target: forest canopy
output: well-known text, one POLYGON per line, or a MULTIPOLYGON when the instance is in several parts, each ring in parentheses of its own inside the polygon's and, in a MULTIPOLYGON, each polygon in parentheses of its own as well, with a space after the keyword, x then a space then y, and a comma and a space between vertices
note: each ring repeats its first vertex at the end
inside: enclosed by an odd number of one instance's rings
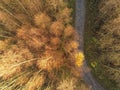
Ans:
POLYGON ((79 52, 78 48, 79 46, 79 37, 72 23, 73 19, 72 15, 73 11, 73 9, 70 3, 66 0, 11 0, 0 0, 0 90, 67 90, 76 90, 84 88, 84 90, 89 90, 89 89, 86 84, 85 85, 80 77, 80 73, 78 69, 82 64, 84 57, 83 53, 79 52))
POLYGON ((119 90, 120 88, 120 11, 120 1, 118 0, 87 0, 86 7, 87 7, 86 11, 87 10, 86 28, 85 35, 85 56, 93 70, 94 75, 98 78, 102 85, 108 89, 109 90, 119 90))

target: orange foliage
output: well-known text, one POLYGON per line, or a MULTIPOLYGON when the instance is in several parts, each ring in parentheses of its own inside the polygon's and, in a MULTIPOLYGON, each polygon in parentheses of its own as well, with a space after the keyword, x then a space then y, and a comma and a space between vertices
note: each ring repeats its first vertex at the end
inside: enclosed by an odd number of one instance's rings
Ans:
POLYGON ((12 19, 10 15, 2 11, 0 11, 0 20, 1 24, 5 25, 10 31, 13 31, 17 29, 19 25, 12 19))
POLYGON ((59 12, 57 16, 57 20, 59 20, 64 23, 67 24, 65 23, 69 24, 72 19, 70 15, 71 15, 72 10, 69 8, 67 7, 65 8, 59 12))
POLYGON ((64 49, 68 52, 70 52, 74 50, 77 50, 79 46, 79 43, 76 41, 69 41, 69 42, 65 44, 64 49))
POLYGON ((26 85, 26 89, 29 90, 35 90, 40 88, 38 87, 40 87, 45 83, 45 79, 44 75, 41 74, 41 75, 37 72, 33 74, 32 79, 31 77, 29 81, 26 85))
MULTIPOLYGON (((0 55, 0 75, 3 79, 3 80, 7 79, 8 80, 13 77, 17 75, 18 73, 20 74, 24 73, 24 74, 16 78, 15 77, 14 85, 10 87, 20 86, 23 85, 23 88, 27 90, 34 90, 41 89, 44 83, 48 83, 46 81, 46 76, 50 77, 54 77, 57 72, 63 67, 69 68, 70 72, 75 65, 74 51, 78 52, 77 51, 79 44, 76 40, 75 37, 76 37, 76 33, 74 29, 70 24, 71 18, 70 13, 71 15, 71 9, 67 8, 64 2, 63 1, 65 0, 12 0, 4 0, 5 4, 8 5, 12 5, 10 6, 12 10, 8 10, 7 13, 2 11, 0 11, 0 21, 4 26, 10 30, 9 32, 13 34, 12 38, 6 39, 2 41, 1 39, 0 42, 0 51, 4 52, 0 55), (20 5, 18 10, 11 4, 20 5), (45 11, 39 11, 42 9, 46 6, 45 11), (56 13, 54 15, 50 14, 52 13, 56 13), (41 72, 45 73, 45 75, 41 73, 41 72), (46 3, 48 4, 50 5, 46 5, 46 3), (48 7, 51 6, 51 8, 48 7)), ((75 71, 74 74, 78 74, 75 71)), ((4 9, 6 12, 6 7, 4 9)), ((74 69, 72 70, 76 70, 78 69, 74 69)))
POLYGON ((56 36, 61 36, 65 27, 64 26, 61 22, 57 21, 55 23, 54 21, 50 28, 50 33, 56 36))
POLYGON ((35 24, 39 27, 44 28, 48 28, 50 25, 51 20, 49 16, 43 13, 42 14, 38 14, 33 17, 35 17, 34 20, 35 24))
POLYGON ((64 31, 64 35, 65 37, 74 36, 75 35, 75 31, 73 27, 69 25, 69 26, 66 27, 64 31))
POLYGON ((17 37, 23 40, 24 40, 24 41, 29 48, 37 50, 41 48, 47 41, 48 43, 48 39, 44 36, 40 36, 42 35, 42 31, 40 29, 36 28, 21 28, 23 29, 19 29, 17 32, 17 37))
POLYGON ((51 44, 55 45, 59 45, 61 42, 60 38, 56 37, 52 37, 51 40, 51 44))
POLYGON ((39 69, 46 70, 50 72, 51 71, 54 69, 59 69, 64 63, 63 62, 64 60, 63 53, 59 51, 48 51, 50 52, 47 51, 43 54, 46 56, 42 58, 44 59, 37 60, 37 66, 39 69), (45 57, 46 57, 46 58, 45 59, 45 57))

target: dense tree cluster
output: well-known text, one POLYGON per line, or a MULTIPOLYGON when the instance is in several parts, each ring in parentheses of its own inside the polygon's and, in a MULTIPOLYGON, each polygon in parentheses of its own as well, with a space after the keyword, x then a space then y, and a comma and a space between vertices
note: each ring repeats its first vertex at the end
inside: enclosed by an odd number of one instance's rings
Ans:
POLYGON ((86 57, 90 62, 91 65, 94 69, 95 67, 94 72, 103 83, 103 86, 105 83, 105 86, 111 90, 120 90, 116 88, 120 88, 120 0, 93 0, 89 1, 89 0, 87 2, 88 7, 87 10, 89 14, 87 17, 86 26, 87 30, 85 38, 85 52, 87 57, 86 57), (91 38, 91 42, 90 40, 91 38), (89 30, 91 31, 88 31, 89 30))
MULTIPOLYGON (((99 37, 100 38, 98 38, 100 42, 99 42, 100 47, 99 47, 102 52, 100 56, 103 59, 101 59, 103 64, 105 65, 105 70, 107 71, 106 73, 109 77, 110 79, 115 80, 119 87, 120 87, 120 11, 119 13, 120 9, 120 1, 118 0, 104 0, 106 1, 101 1, 99 8, 100 12, 100 18, 102 22, 102 24, 98 33, 99 37)), ((100 22, 99 20, 98 22, 100 22)))
POLYGON ((79 85, 80 81, 78 78, 80 78, 78 67, 82 65, 82 61, 84 57, 83 54, 79 53, 78 48, 79 45, 78 40, 78 36, 76 31, 72 25, 71 26, 72 20, 71 15, 72 9, 68 7, 68 1, 60 0, 0 0, 0 89, 3 90, 58 90, 78 90, 78 88, 85 88, 85 90, 87 90, 87 87, 83 84, 79 85))

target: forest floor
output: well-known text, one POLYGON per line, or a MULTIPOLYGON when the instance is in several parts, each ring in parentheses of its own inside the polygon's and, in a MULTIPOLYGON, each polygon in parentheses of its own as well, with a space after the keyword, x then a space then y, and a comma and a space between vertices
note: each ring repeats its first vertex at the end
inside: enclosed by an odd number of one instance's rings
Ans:
MULTIPOLYGON (((85 24, 84 26, 85 22, 85 0, 76 0, 76 13, 75 24, 76 30, 78 30, 80 37, 80 51, 83 52, 84 52, 84 37, 83 39, 84 33, 84 28, 85 24)), ((90 69, 87 64, 86 60, 85 60, 83 65, 81 69, 82 73, 82 76, 85 82, 89 85, 91 85, 89 86, 93 89, 91 90, 105 90, 96 80, 91 73, 90 69)))

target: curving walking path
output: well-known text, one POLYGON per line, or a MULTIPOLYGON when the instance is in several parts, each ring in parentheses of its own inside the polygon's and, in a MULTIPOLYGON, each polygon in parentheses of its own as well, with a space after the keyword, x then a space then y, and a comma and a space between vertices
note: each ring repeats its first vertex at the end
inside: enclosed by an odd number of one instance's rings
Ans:
MULTIPOLYGON (((83 53, 84 49, 83 51, 84 46, 83 48, 84 43, 83 40, 84 30, 85 16, 85 0, 76 0, 76 16, 75 23, 76 31, 77 29, 80 35, 80 49, 83 53)), ((82 76, 85 82, 89 85, 91 85, 89 86, 93 89, 91 90, 105 90, 95 79, 92 75, 88 66, 87 67, 87 63, 86 60, 85 60, 83 65, 80 70, 81 70, 82 74, 82 76)))

